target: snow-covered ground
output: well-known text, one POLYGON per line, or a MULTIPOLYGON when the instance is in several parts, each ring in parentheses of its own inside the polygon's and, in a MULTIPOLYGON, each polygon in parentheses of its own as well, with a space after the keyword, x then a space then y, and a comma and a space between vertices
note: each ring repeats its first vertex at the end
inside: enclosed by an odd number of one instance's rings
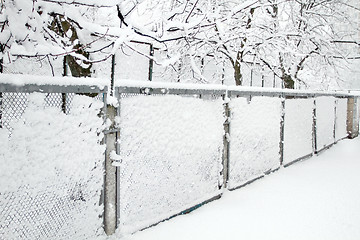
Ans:
MULTIPOLYGON (((360 238, 360 138, 353 140, 343 140, 330 149, 319 155, 276 172, 243 188, 230 192, 226 192, 221 199, 208 204, 189 214, 176 217, 144 231, 138 232, 131 236, 120 237, 124 240, 193 240, 243 239, 247 240, 254 239, 258 240, 262 239, 291 240, 301 239, 308 240, 318 240, 322 239, 331 240, 356 240, 360 238)), ((120 239, 114 235, 110 239, 120 239)))

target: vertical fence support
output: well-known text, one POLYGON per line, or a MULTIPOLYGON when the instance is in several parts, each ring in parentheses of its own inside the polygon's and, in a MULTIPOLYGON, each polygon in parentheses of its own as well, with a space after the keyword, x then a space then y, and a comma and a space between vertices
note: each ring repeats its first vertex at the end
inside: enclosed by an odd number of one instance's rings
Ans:
POLYGON ((338 123, 337 115, 338 111, 338 105, 339 99, 337 98, 335 98, 334 105, 334 118, 333 133, 333 137, 334 141, 332 142, 336 143, 336 127, 338 123))
POLYGON ((223 189, 227 188, 227 184, 229 179, 229 170, 230 150, 230 129, 231 115, 231 111, 229 105, 229 101, 228 91, 224 96, 224 109, 225 117, 224 128, 223 145, 223 149, 222 162, 223 168, 222 172, 223 178, 223 182, 222 187, 223 189))
POLYGON ((110 156, 112 151, 116 152, 116 131, 114 131, 114 121, 117 114, 116 107, 108 105, 107 108, 106 115, 107 119, 111 121, 112 124, 109 130, 106 134, 105 141, 106 146, 105 159, 105 168, 104 191, 104 229, 106 234, 110 235, 114 233, 116 229, 116 221, 117 223, 116 214, 117 209, 116 202, 116 167, 112 166, 112 160, 110 156))
POLYGON ((2 109, 3 99, 3 95, 0 91, 0 130, 3 126, 2 121, 2 109))
POLYGON ((114 94, 114 89, 115 73, 115 69, 116 61, 115 54, 112 55, 111 70, 111 75, 110 90, 110 96, 113 96, 114 94))
POLYGON ((251 69, 250 72, 250 88, 253 84, 253 69, 251 69))
POLYGON ((352 138, 350 139, 357 137, 359 134, 359 123, 357 105, 357 101, 358 99, 354 97, 350 97, 348 98, 347 111, 347 130, 349 138, 352 138))
POLYGON ((151 58, 149 59, 149 67, 148 80, 151 81, 152 81, 153 75, 153 69, 154 59, 153 61, 152 57, 154 57, 154 49, 153 44, 150 44, 150 47, 149 54, 151 58))
POLYGON ((313 139, 313 151, 316 155, 317 151, 317 129, 316 112, 316 100, 314 97, 313 108, 313 127, 312 131, 313 139))
MULTIPOLYGON (((1 129, 3 125, 2 122, 2 105, 3 95, 1 91, 0 93, 0 127, 1 129)), ((3 72, 3 60, 1 57, 0 62, 0 74, 4 73, 3 72)))
MULTIPOLYGON (((66 114, 67 109, 66 108, 66 97, 67 99, 66 93, 61 93, 62 101, 61 107, 62 111, 62 112, 66 114)), ((63 59, 63 75, 64 77, 67 76, 68 72, 67 74, 67 68, 66 55, 63 59)))
POLYGON ((285 102, 286 98, 282 97, 283 98, 282 103, 282 111, 281 115, 280 130, 280 141, 279 145, 280 153, 280 166, 283 165, 284 159, 284 141, 285 131, 284 133, 285 125, 285 102))
POLYGON ((273 78, 273 88, 277 87, 276 86, 276 75, 274 71, 273 78))
MULTIPOLYGON (((120 168, 118 165, 116 168, 116 212, 116 227, 117 229, 120 224, 120 202, 121 198, 120 193, 120 168)), ((116 150, 116 154, 120 155, 120 128, 118 125, 116 133, 116 144, 115 142, 116 150)), ((117 110, 117 116, 120 120, 121 118, 121 99, 122 95, 119 93, 115 94, 115 95, 117 98, 118 103, 117 110)))

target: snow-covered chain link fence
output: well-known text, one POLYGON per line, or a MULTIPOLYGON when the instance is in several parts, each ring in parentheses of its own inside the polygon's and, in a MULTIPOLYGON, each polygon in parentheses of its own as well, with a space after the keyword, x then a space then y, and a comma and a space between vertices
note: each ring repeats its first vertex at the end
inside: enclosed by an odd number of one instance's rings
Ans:
POLYGON ((115 98, 108 98, 105 90, 89 86, 65 87, 51 85, 18 87, 0 83, 0 117, 3 124, 0 130, 0 239, 88 239, 102 233, 102 220, 105 225, 105 231, 110 235, 117 227, 121 234, 128 234, 153 225, 178 214, 185 213, 206 202, 221 196, 223 189, 236 189, 278 169, 281 165, 287 166, 323 150, 347 136, 354 137, 358 134, 359 119, 357 98, 347 93, 322 93, 278 90, 184 85, 126 82, 115 88, 115 98), (77 94, 99 92, 102 97, 94 98, 77 94), (106 120, 98 116, 107 116, 106 120))
MULTIPOLYGON (((0 110, 0 115, 2 116, 0 120, 0 124, 3 128, 7 128, 11 132, 12 128, 11 127, 11 122, 14 122, 20 120, 27 106, 29 93, 19 92, 6 92, 2 94, 2 107, 0 110)), ((71 102, 74 94, 70 93, 48 93, 44 95, 44 107, 56 107, 63 110, 67 115, 70 111, 71 107, 71 102)))
POLYGON ((2 88, 1 115, 2 128, 0 128, 0 159, 1 163, 0 186, 0 239, 86 239, 102 234, 102 208, 100 204, 103 181, 103 158, 104 146, 101 146, 103 120, 98 117, 104 104, 99 99, 67 93, 63 93, 61 86, 37 87, 45 93, 34 93, 20 87, 16 91, 0 84, 2 88))
POLYGON ((265 173, 276 169, 280 167, 280 158, 279 153, 281 113, 282 111, 281 99, 277 97, 253 97, 250 102, 244 97, 231 99, 229 106, 231 110, 230 134, 231 138, 230 142, 229 177, 229 188, 234 188, 246 183, 251 180, 261 176, 265 173))
POLYGON ((221 97, 206 99, 190 96, 186 97, 174 95, 157 95, 149 96, 143 95, 131 96, 121 95, 118 127, 120 131, 119 144, 121 163, 119 169, 119 215, 119 227, 124 232, 130 233, 143 228, 179 213, 219 194, 219 189, 222 184, 221 172, 222 168, 223 134, 223 102, 221 97))

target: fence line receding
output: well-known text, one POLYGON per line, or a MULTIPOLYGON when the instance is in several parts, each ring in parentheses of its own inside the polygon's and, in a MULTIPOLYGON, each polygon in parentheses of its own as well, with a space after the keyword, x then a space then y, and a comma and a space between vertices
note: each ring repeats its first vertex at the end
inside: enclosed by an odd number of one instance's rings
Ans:
POLYGON ((315 92, 225 87, 195 87, 191 85, 153 84, 145 83, 124 84, 115 88, 115 101, 111 100, 112 104, 107 104, 107 90, 92 86, 78 86, 30 85, 18 86, 0 83, 0 146, 0 156, 2 163, 0 178, 2 185, 0 192, 0 239, 83 239, 101 234, 101 222, 104 222, 105 232, 111 235, 117 227, 121 233, 131 233, 146 228, 175 215, 188 212, 204 203, 221 196, 224 189, 236 189, 278 169, 308 157, 327 148, 348 136, 352 138, 358 135, 359 115, 358 96, 343 92, 315 92))

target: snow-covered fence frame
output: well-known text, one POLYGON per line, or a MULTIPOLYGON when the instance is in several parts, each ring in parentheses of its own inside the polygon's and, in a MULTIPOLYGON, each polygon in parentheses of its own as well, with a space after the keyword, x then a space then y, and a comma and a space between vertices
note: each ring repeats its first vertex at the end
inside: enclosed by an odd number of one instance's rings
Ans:
MULTIPOLYGON (((339 140, 344 137, 345 102, 347 101, 347 125, 348 133, 353 137, 358 134, 358 124, 359 120, 357 103, 358 95, 345 92, 315 92, 258 88, 230 87, 214 85, 200 85, 147 82, 123 81, 115 89, 115 98, 107 99, 106 94, 107 89, 85 84, 79 78, 79 85, 70 84, 61 86, 56 84, 47 84, 55 78, 47 79, 44 84, 11 84, 10 81, 1 82, 2 78, 14 79, 14 76, 3 74, 0 77, 0 93, 10 92, 73 93, 104 93, 104 103, 111 103, 103 110, 104 116, 111 120, 110 128, 105 131, 106 152, 105 165, 106 172, 103 197, 104 207, 104 223, 105 231, 110 235, 118 227, 121 232, 127 233, 148 227, 181 212, 187 212, 206 202, 220 197, 223 188, 234 189, 241 186, 277 169, 281 165, 286 166, 317 153, 316 140, 318 133, 316 129, 316 99, 320 97, 331 97, 342 103, 334 106, 334 115, 340 113, 342 121, 340 125, 333 124, 335 137, 337 133, 335 127, 339 129, 339 140), (142 194, 126 194, 125 198, 120 185, 137 179, 125 174, 122 171, 133 154, 122 150, 135 150, 145 146, 138 144, 128 145, 127 149, 122 146, 122 137, 136 136, 137 132, 132 128, 125 129, 132 120, 131 115, 121 114, 134 112, 142 117, 134 124, 147 135, 154 126, 148 125, 154 117, 161 121, 161 114, 154 114, 148 118, 148 122, 143 122, 151 112, 146 106, 153 106, 160 103, 168 107, 156 111, 169 111, 166 116, 177 125, 193 123, 190 127, 198 134, 196 140, 205 135, 211 144, 207 145, 206 141, 196 142, 199 147, 206 146, 211 154, 201 154, 202 171, 208 173, 202 177, 210 180, 201 186, 203 198, 198 198, 193 201, 181 197, 194 195, 189 193, 198 182, 197 176, 187 174, 183 180, 182 164, 178 164, 169 170, 178 172, 176 180, 180 182, 193 178, 193 182, 185 184, 187 188, 182 189, 175 184, 171 187, 183 190, 183 195, 179 198, 181 203, 187 202, 183 205, 171 205, 171 199, 162 199, 174 211, 168 211, 157 198, 155 207, 144 204, 143 208, 154 209, 166 209, 166 214, 155 211, 157 218, 143 219, 133 225, 127 223, 136 222, 134 216, 141 216, 141 210, 125 204, 127 218, 123 222, 124 212, 121 207, 124 202, 142 202, 153 191, 152 185, 167 185, 163 179, 149 178, 144 182, 138 181, 136 186, 145 185, 148 191, 142 194), (234 121, 231 106, 240 100, 240 109, 248 104, 261 108, 263 103, 267 102, 267 107, 272 109, 272 117, 274 124, 270 132, 277 142, 271 145, 276 150, 271 152, 270 164, 254 175, 244 181, 233 183, 229 182, 231 171, 231 146, 234 142, 234 121), (290 113, 286 114, 286 107, 292 107, 292 101, 307 102, 306 117, 312 115, 306 126, 312 127, 312 148, 309 154, 309 146, 298 154, 285 159, 284 152, 287 147, 286 137, 289 132, 286 127, 290 113), (197 129, 201 125, 210 126, 215 126, 216 132, 211 128, 197 129), (184 106, 193 104, 194 108, 189 110, 184 106), (128 176, 124 181, 120 181, 123 176, 128 176), (201 118, 203 112, 207 118, 201 118), (133 104, 131 99, 137 99, 133 104), (176 116, 176 111, 182 112, 176 116), (182 119, 176 123, 175 119, 182 119), (216 145, 218 149, 212 147, 216 145)), ((176 155, 190 156, 191 152, 202 153, 201 148, 195 150, 190 147, 188 152, 175 151, 175 159, 179 160, 176 155)), ((133 176, 144 176, 141 163, 135 162, 133 176)), ((167 168, 159 168, 161 173, 165 172, 165 177, 172 177, 166 174, 167 168)), ((187 130, 182 129, 176 133, 180 135, 187 130)), ((150 138, 146 143, 150 143, 158 139, 150 138)), ((156 171, 156 164, 150 171, 156 171)), ((67 78, 57 78, 65 82, 67 78)), ((170 161, 164 161, 163 167, 170 161)), ((192 139, 186 139, 190 144, 192 139)), ((162 124, 170 124, 166 121, 162 124)))
POLYGON ((345 138, 353 138, 358 136, 359 132, 359 114, 357 110, 358 95, 350 93, 335 93, 332 95, 320 95, 315 99, 314 120, 315 127, 314 130, 314 152, 318 153, 330 147, 337 142, 345 138))
MULTIPOLYGON (((132 81, 124 81, 116 88, 115 95, 118 100, 115 111, 114 118, 117 123, 112 131, 115 133, 114 146, 114 150, 117 154, 112 160, 117 167, 115 175, 117 179, 117 186, 113 186, 113 201, 117 206, 116 214, 113 214, 114 223, 122 232, 127 233, 148 227, 170 216, 171 215, 163 215, 157 219, 142 223, 136 226, 127 226, 121 222, 124 217, 124 213, 121 209, 122 202, 121 182, 120 175, 122 174, 121 167, 125 168, 124 160, 130 159, 132 153, 128 152, 127 154, 122 153, 121 138, 125 133, 125 137, 129 135, 124 128, 124 122, 131 121, 131 118, 124 120, 124 115, 121 114, 125 107, 120 103, 132 98, 142 98, 142 104, 147 104, 148 99, 150 103, 154 98, 161 96, 172 96, 177 95, 181 98, 186 98, 207 99, 211 96, 220 96, 223 100, 223 114, 225 117, 221 127, 223 127, 223 136, 222 170, 219 176, 223 179, 220 188, 234 189, 240 187, 269 173, 278 169, 281 165, 288 166, 293 163, 313 155, 316 151, 315 145, 316 137, 315 99, 321 97, 335 97, 338 99, 347 99, 353 95, 343 92, 334 93, 328 92, 317 92, 286 90, 279 90, 259 88, 252 88, 182 84, 140 82, 132 81), (273 141, 270 149, 272 154, 268 158, 268 164, 265 168, 261 168, 257 174, 239 183, 241 184, 229 182, 231 176, 232 162, 231 144, 234 144, 234 122, 232 110, 232 104, 242 97, 256 102, 256 98, 266 100, 256 106, 261 106, 264 102, 268 102, 266 108, 270 108, 274 105, 273 109, 275 114, 272 115, 274 126, 271 133, 275 140, 273 141), (286 101, 291 108, 291 100, 309 103, 308 104, 307 114, 308 136, 306 134, 307 146, 303 150, 285 160, 284 159, 284 150, 291 145, 291 141, 285 145, 284 139, 289 131, 285 132, 285 120, 290 117, 285 114, 286 101)), ((128 113, 132 111, 148 114, 149 112, 144 111, 134 104, 131 111, 128 105, 126 112, 128 113)), ((135 222, 131 217, 125 216, 127 222, 135 222)), ((138 128, 145 129, 148 126, 139 124, 138 128)), ((296 133, 288 135, 288 138, 296 137, 296 133)), ((124 201, 131 201, 131 198, 124 201)), ((166 98, 161 99, 166 102, 166 98)), ((176 216, 176 211, 172 212, 176 216)), ((131 213, 136 215, 134 211, 131 213)))
POLYGON ((335 142, 337 142, 343 139, 348 137, 349 135, 347 131, 347 115, 348 103, 348 99, 346 98, 337 98, 335 101, 335 142))
POLYGON ((230 113, 229 137, 228 175, 228 189, 235 189, 251 182, 261 177, 265 174, 277 170, 280 166, 280 154, 279 146, 281 134, 282 100, 280 96, 262 96, 258 94, 249 95, 231 91, 229 94, 230 100, 228 105, 230 113))
POLYGON ((339 136, 337 140, 347 137, 345 121, 350 115, 344 116, 344 101, 351 101, 353 96, 346 92, 320 92, 250 88, 237 89, 230 87, 227 94, 230 99, 228 109, 230 118, 228 130, 230 140, 227 145, 228 149, 227 170, 229 189, 236 189, 278 169, 281 165, 287 166, 306 158, 329 147, 335 143, 335 133, 339 136), (331 97, 334 101, 331 107, 330 118, 316 119, 316 113, 327 112, 320 104, 316 105, 317 99, 326 99, 331 97), (329 125, 329 130, 332 137, 331 141, 325 143, 322 147, 318 146, 319 140, 323 137, 320 129, 329 125), (269 101, 273 101, 271 105, 267 105, 269 101), (276 104, 277 108, 271 108, 276 104), (248 141, 252 142, 248 147, 248 141), (254 100, 253 107, 250 106, 254 100), (255 111, 265 111, 260 113, 255 111), (304 125, 302 129, 300 125, 304 125))
POLYGON ((331 96, 322 96, 316 98, 315 101, 316 108, 315 109, 316 122, 315 133, 315 152, 319 152, 329 147, 335 143, 335 114, 336 116, 335 107, 335 97, 331 96))
MULTIPOLYGON (((107 93, 107 87, 100 88, 99 86, 95 85, 77 85, 73 83, 69 85, 61 85, 61 78, 57 78, 60 82, 60 84, 41 84, 36 83, 24 84, 24 80, 21 80, 13 85, 10 80, 18 78, 23 79, 23 78, 16 75, 8 74, 0 74, 0 80, 5 80, 3 84, 0 81, 0 127, 4 127, 3 116, 3 112, 1 106, 4 102, 5 94, 7 93, 20 94, 27 94, 37 92, 41 93, 56 94, 61 94, 60 99, 58 99, 58 104, 61 108, 64 113, 68 113, 69 111, 68 107, 70 100, 69 98, 70 94, 86 94, 90 95, 103 93, 107 93)), ((43 79, 55 79, 52 77, 35 77, 31 76, 30 79, 42 79, 43 83, 47 81, 43 79)), ((25 102, 19 104, 25 105, 25 102)), ((106 94, 104 94, 105 98, 106 101, 106 94)))
MULTIPOLYGON (((102 219, 98 218, 103 213, 102 206, 98 204, 104 201, 101 196, 103 181, 103 147, 99 143, 102 137, 101 133, 104 120, 98 116, 103 106, 102 100, 106 101, 107 87, 100 87, 96 85, 76 85, 77 79, 73 79, 72 85, 65 85, 61 86, 61 82, 49 84, 40 81, 44 80, 50 82, 53 78, 49 79, 38 77, 38 83, 28 84, 16 82, 25 76, 8 75, 2 74, 0 78, 0 88, 1 98, 10 95, 22 94, 27 101, 23 101, 21 121, 12 123, 12 135, 8 138, 6 126, 0 129, 0 161, 2 166, 0 172, 0 239, 86 239, 94 237, 102 232, 102 219), (70 111, 64 111, 61 100, 62 94, 79 94, 73 95, 71 104, 67 102, 70 111), (91 95, 95 94, 102 95, 95 99, 84 95, 91 95), (86 152, 87 145, 93 148, 93 152, 86 152), (57 100, 52 102, 50 97, 54 96, 57 100)), ((7 114, 2 111, 4 102, 0 101, 0 112, 7 114)))
POLYGON ((115 95, 119 101, 116 111, 118 122, 113 131, 117 131, 116 152, 122 162, 117 165, 116 175, 117 181, 116 192, 117 217, 117 227, 124 233, 130 233, 150 226, 176 215, 189 211, 197 206, 220 196, 223 183, 222 169, 223 161, 224 114, 223 99, 226 93, 226 88, 221 86, 213 89, 203 85, 203 89, 197 85, 192 88, 188 86, 160 84, 158 88, 155 84, 134 86, 130 83, 115 88, 115 95), (158 180, 152 183, 152 179, 158 180))
POLYGON ((31 93, 35 92, 44 93, 68 93, 91 94, 95 93, 99 94, 108 92, 106 91, 107 87, 104 87, 104 89, 100 89, 98 86, 94 85, 93 86, 89 85, 63 85, 65 86, 57 85, 46 85, 30 84, 20 85, 5 83, 1 83, 0 86, 0 92, 4 93, 5 92, 18 92, 31 93))

